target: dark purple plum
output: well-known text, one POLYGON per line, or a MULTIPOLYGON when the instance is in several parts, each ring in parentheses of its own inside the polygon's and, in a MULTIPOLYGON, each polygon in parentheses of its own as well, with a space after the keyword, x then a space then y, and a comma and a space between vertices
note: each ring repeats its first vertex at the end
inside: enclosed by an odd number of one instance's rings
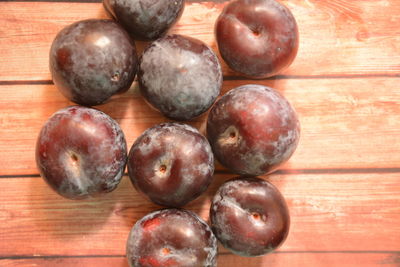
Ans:
POLYGON ((257 178, 237 178, 225 182, 218 190, 213 199, 210 211, 211 226, 213 231, 217 238, 225 248, 229 249, 234 253, 243 256, 260 256, 273 251, 284 242, 289 232, 290 220, 289 212, 285 200, 277 188, 267 181, 257 178))
POLYGON ((202 42, 196 39, 179 35, 167 35, 151 44, 144 52, 140 60, 139 67, 138 77, 141 93, 149 103, 167 117, 176 120, 188 120, 198 116, 206 111, 214 102, 219 94, 222 83, 222 74, 220 65, 217 57, 211 49, 202 42))
POLYGON ((56 86, 65 97, 78 104, 89 106, 101 104, 108 100, 114 94, 124 92, 130 88, 136 74, 138 61, 135 46, 133 42, 123 28, 113 21, 109 20, 94 19, 90 19, 73 23, 60 31, 53 42, 50 51, 50 68, 53 80, 56 86))
POLYGON ((113 18, 126 29, 134 40, 151 41, 159 38, 166 34, 171 27, 179 20, 183 12, 185 4, 185 0, 103 0, 104 7, 113 18))
POLYGON ((273 89, 265 86, 249 84, 232 89, 218 100, 209 113, 207 124, 207 135, 213 150, 215 156, 218 161, 227 168, 239 174, 256 176, 271 172, 277 169, 280 165, 288 160, 294 152, 297 146, 300 135, 300 125, 295 111, 287 100, 279 93, 273 89))
POLYGON ((42 177, 57 193, 66 198, 73 199, 80 199, 109 192, 115 189, 121 180, 127 159, 127 147, 124 135, 116 121, 101 111, 91 108, 79 106, 71 106, 58 111, 49 118, 41 130, 36 145, 36 163, 42 177))
POLYGON ((217 241, 209 226, 199 217, 194 213, 189 211, 176 209, 166 209, 164 210, 152 212, 136 222, 129 235, 127 243, 127 259, 131 267, 165 267, 170 266, 195 267, 211 267, 216 266, 217 250, 217 241))
POLYGON ((202 135, 194 128, 188 125, 177 123, 164 123, 155 126, 145 131, 136 141, 133 145, 130 151, 128 161, 128 172, 131 180, 136 189, 143 193, 152 201, 160 205, 172 207, 181 207, 197 197, 206 190, 212 180, 214 168, 214 158, 209 144, 206 138, 202 135))
POLYGON ((297 55, 299 39, 298 27, 295 19, 290 10, 276 0, 234 0, 229 3, 218 18, 215 27, 215 33, 218 47, 222 57, 230 68, 250 78, 266 78, 277 74, 281 72, 291 64, 297 55))

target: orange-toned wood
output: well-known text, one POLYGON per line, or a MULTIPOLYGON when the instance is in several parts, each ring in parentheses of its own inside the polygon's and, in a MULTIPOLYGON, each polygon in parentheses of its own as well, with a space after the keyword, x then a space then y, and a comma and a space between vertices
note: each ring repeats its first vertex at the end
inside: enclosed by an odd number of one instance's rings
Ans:
MULTIPOLYGON (((123 181, 115 191, 106 196, 82 201, 72 201, 61 198, 50 189, 41 178, 18 178, 0 179, 0 187, 3 191, 0 197, 0 209, 1 219, 0 230, 2 242, 0 242, 0 256, 35 255, 123 255, 127 236, 130 229, 136 221, 150 211, 160 208, 145 199, 134 190, 128 178, 124 177, 123 181)), ((279 251, 283 252, 298 251, 306 252, 315 251, 327 252, 332 251, 399 251, 400 226, 398 222, 400 218, 400 186, 398 173, 366 173, 362 174, 271 175, 268 179, 278 187, 287 200, 291 215, 291 230, 288 238, 279 251)), ((184 207, 197 213, 207 221, 211 198, 221 183, 234 176, 220 173, 204 195, 184 207)), ((220 252, 228 252, 222 247, 220 252)))
MULTIPOLYGON (((385 252, 381 253, 293 253, 274 253, 262 258, 246 258, 233 255, 220 255, 218 258, 218 267, 232 267, 236 266, 257 267, 263 266, 280 267, 315 266, 338 267, 352 267, 356 266, 371 267, 382 265, 386 267, 397 267, 399 262, 399 254, 395 253, 388 253, 385 252)), ((58 258, 34 259, 0 260, 0 265, 4 267, 29 267, 33 266, 50 267, 80 266, 91 267, 129 267, 125 257, 107 257, 85 258, 58 258)))
MULTIPOLYGON (((261 81, 256 83, 272 86, 284 94, 297 110, 302 126, 302 135, 298 149, 290 160, 283 168, 288 169, 364 168, 400 168, 400 162, 400 146, 399 138, 400 120, 400 92, 398 88, 400 78, 360 78, 356 79, 284 79, 261 81)), ((70 104, 58 91, 54 85, 8 85, 0 87, 2 98, 0 98, 0 121, 4 128, 0 132, 0 153, 8 156, 0 157, 1 174, 6 175, 37 174, 34 158, 34 151, 36 139, 42 125, 53 112, 70 104)), ((116 97, 107 104, 97 107, 117 119, 125 133, 129 148, 135 140, 147 127, 167 120, 157 112, 151 109, 144 101, 135 87, 127 93, 116 97)), ((223 93, 236 86, 257 81, 241 80, 241 81, 224 81, 223 93)), ((204 131, 206 115, 190 123, 204 131)))
MULTIPOLYGON (((400 32, 400 6, 396 0, 380 0, 354 1, 332 0, 328 1, 314 0, 290 1, 283 1, 293 12, 298 22, 301 39, 299 53, 293 65, 282 74, 289 75, 320 75, 377 74, 398 75, 400 68, 400 43, 398 39, 400 32)), ((0 2, 0 24, 2 28, 0 34, 0 80, 46 80, 50 79, 48 68, 48 52, 52 41, 59 30, 63 27, 78 20, 90 18, 106 18, 105 13, 101 3, 64 3, 36 2, 30 3, 0 2)), ((187 3, 185 11, 181 19, 172 32, 189 35, 202 40, 216 50, 213 29, 215 20, 225 4, 220 1, 205 1, 200 3, 187 3)), ((224 74, 233 75, 224 64, 224 74)))
MULTIPOLYGON (((224 77, 223 93, 236 86, 248 83, 258 83, 274 87, 287 97, 298 112, 302 127, 301 141, 295 154, 282 170, 268 177, 281 191, 287 199, 291 213, 291 229, 288 239, 276 253, 258 258, 242 258, 231 254, 220 246, 219 266, 233 267, 240 266, 258 267, 277 266, 399 266, 400 260, 400 81, 400 6, 396 0, 375 0, 355 1, 333 0, 282 0, 293 12, 299 24, 300 36, 300 48, 298 56, 292 66, 275 79, 253 81, 240 78, 223 63, 224 77)), ((51 190, 38 175, 34 159, 35 140, 42 125, 53 112, 70 104, 51 83, 48 67, 48 53, 52 40, 61 28, 78 20, 90 18, 107 18, 100 3, 40 2, 0 1, 0 262, 0 266, 128 266, 124 257, 126 236, 136 220, 159 207, 147 201, 134 190, 126 175, 117 190, 101 198, 78 201, 65 200, 51 190)), ((120 123, 126 135, 129 147, 145 128, 167 120, 144 103, 135 85, 126 93, 99 107, 120 123)), ((227 1, 188 1, 182 18, 172 31, 201 39, 217 51, 213 33, 214 21, 227 1)), ((218 166, 215 181, 203 196, 189 204, 187 208, 207 219, 211 197, 221 183, 232 176, 218 166)), ((204 131, 206 115, 189 123, 204 131)), ((141 51, 145 44, 141 42, 138 47, 141 51)))
POLYGON ((4 267, 30 267, 34 266, 47 267, 57 267, 74 266, 97 267, 110 267, 108 266, 117 267, 129 267, 127 260, 123 256, 119 257, 112 257, 80 258, 82 257, 74 258, 57 258, 35 259, 10 259, 0 260, 0 265, 4 267))

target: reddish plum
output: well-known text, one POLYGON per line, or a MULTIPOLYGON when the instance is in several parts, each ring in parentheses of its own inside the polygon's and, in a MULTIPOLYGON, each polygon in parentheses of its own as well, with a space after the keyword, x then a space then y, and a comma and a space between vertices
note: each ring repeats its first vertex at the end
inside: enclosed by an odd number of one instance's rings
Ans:
POLYGON ((258 178, 237 178, 226 182, 220 187, 213 199, 210 211, 211 226, 215 235, 222 244, 236 254, 244 256, 259 256, 271 252, 284 242, 289 232, 290 218, 288 209, 284 198, 275 186, 268 182, 258 178))
POLYGON ((300 135, 300 128, 296 113, 287 100, 279 93, 273 89, 262 85, 253 85, 251 84, 238 87, 233 89, 219 99, 209 113, 207 124, 207 135, 214 152, 216 159, 223 165, 236 173, 255 176, 274 171, 283 163, 289 159, 296 149, 300 135))
POLYGON ((230 68, 250 78, 265 78, 278 74, 290 65, 296 57, 299 41, 297 24, 290 10, 275 0, 236 0, 230 2, 224 9, 216 22, 215 31, 218 47, 222 57, 230 68))
POLYGON ((166 117, 177 120, 188 120, 200 115, 208 109, 214 102, 219 94, 222 83, 222 74, 220 65, 217 57, 211 49, 202 42, 192 38, 179 35, 168 35, 152 43, 144 52, 140 60, 138 77, 141 93, 151 105, 163 113, 166 117))
POLYGON ((175 207, 179 207, 184 205, 196 198, 207 189, 212 180, 214 168, 214 160, 211 148, 206 138, 202 135, 194 128, 188 125, 177 123, 165 123, 155 126, 145 131, 136 141, 133 145, 130 151, 128 161, 128 170, 129 176, 136 189, 143 193, 151 200, 160 205, 175 207))
POLYGON ((51 116, 43 127, 39 135, 36 146, 36 162, 41 175, 51 188, 64 197, 72 199, 79 199, 98 194, 109 192, 115 189, 121 180, 126 163, 127 153, 126 141, 123 133, 117 122, 106 114, 98 110, 80 106, 72 106, 60 110, 51 116))
POLYGON ((217 246, 217 241, 213 233, 210 228, 202 219, 192 212, 184 210, 172 209, 167 209, 153 212, 136 222, 129 235, 127 243, 127 256, 130 267, 142 267, 176 266, 189 267, 211 267, 216 266, 217 246))
POLYGON ((173 0, 175 1, 167 0, 103 0, 103 4, 105 8, 116 20, 120 24, 126 29, 133 39, 145 41, 150 41, 161 37, 166 34, 169 29, 179 20, 183 12, 185 4, 185 0, 173 0))
POLYGON ((101 104, 108 100, 111 96, 117 93, 121 93, 129 89, 135 77, 137 69, 137 58, 135 46, 128 35, 123 28, 111 20, 91 19, 82 21, 76 22, 66 27, 58 33, 51 47, 50 54, 50 68, 53 80, 56 86, 65 97, 76 103, 89 106, 101 104))

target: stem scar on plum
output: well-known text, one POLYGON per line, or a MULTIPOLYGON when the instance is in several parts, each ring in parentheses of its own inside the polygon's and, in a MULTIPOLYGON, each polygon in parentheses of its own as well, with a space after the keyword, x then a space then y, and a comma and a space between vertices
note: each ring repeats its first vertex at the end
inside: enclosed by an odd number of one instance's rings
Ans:
POLYGON ((154 169, 156 176, 160 178, 162 177, 167 178, 170 174, 170 168, 172 163, 170 160, 166 160, 164 159, 160 161, 154 166, 154 169))
POLYGON ((164 247, 164 249, 163 247, 161 251, 163 255, 169 255, 171 253, 171 249, 170 249, 166 247, 164 247))
POLYGON ((219 140, 220 145, 224 146, 225 145, 234 145, 239 143, 240 139, 240 135, 237 128, 233 126, 231 126, 227 128, 224 133, 221 134, 219 140))
POLYGON ((261 29, 257 27, 258 28, 250 28, 250 29, 252 32, 255 38, 256 36, 257 38, 261 36, 261 31, 262 31, 261 29))
POLYGON ((262 214, 258 212, 251 212, 251 215, 253 219, 257 221, 261 221, 265 222, 267 220, 267 216, 264 214, 262 214))
POLYGON ((72 164, 76 165, 77 164, 79 160, 77 155, 74 153, 72 153, 70 157, 72 162, 72 164))
POLYGON ((261 217, 259 213, 255 212, 253 212, 252 215, 253 218, 257 220, 259 220, 261 217))
POLYGON ((161 164, 163 165, 160 165, 159 170, 159 172, 164 173, 167 171, 167 166, 165 164, 161 164))
POLYGON ((120 77, 120 73, 121 72, 117 71, 112 75, 111 80, 115 82, 119 81, 120 77))
POLYGON ((185 73, 189 71, 187 70, 189 69, 183 67, 179 68, 179 70, 180 73, 185 73))

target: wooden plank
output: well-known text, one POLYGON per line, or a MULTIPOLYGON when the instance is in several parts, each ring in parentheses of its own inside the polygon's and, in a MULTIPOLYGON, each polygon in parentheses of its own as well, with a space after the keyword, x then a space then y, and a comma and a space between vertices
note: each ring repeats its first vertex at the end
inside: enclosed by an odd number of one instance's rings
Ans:
POLYGON ((129 267, 127 260, 123 256, 119 257, 105 257, 79 258, 81 257, 73 258, 62 258, 29 259, 10 259, 0 260, 0 265, 4 267, 31 267, 35 266, 48 267, 63 267, 68 266, 91 267, 107 267, 111 266, 116 267, 129 267))
MULTIPOLYGON (((321 1, 290 1, 284 0, 283 2, 292 10, 299 24, 300 36, 300 47, 297 59, 289 69, 282 74, 287 75, 303 76, 336 75, 399 75, 400 69, 400 44, 399 40, 400 32, 400 7, 395 0, 387 0, 345 1, 341 0, 321 1)), ((48 69, 48 54, 51 43, 58 31, 65 26, 75 21, 90 18, 105 18, 106 15, 101 3, 90 3, 0 2, 0 23, 3 27, 0 31, 0 81, 21 80, 50 80, 50 75, 48 69)), ((227 1, 211 1, 198 3, 187 2, 183 16, 172 32, 191 36, 202 40, 217 51, 213 30, 215 21, 227 1)), ((235 75, 227 67, 223 63, 224 75, 235 75)), ((144 45, 142 42, 139 46, 141 51, 144 45)))
MULTIPOLYGON (((288 163, 281 167, 288 170, 306 169, 373 168, 399 168, 400 164, 400 148, 400 93, 398 89, 400 78, 370 78, 368 79, 283 79, 258 81, 257 83, 272 86, 284 94, 297 110, 302 126, 301 140, 298 149, 288 163)), ((0 123, 2 127, 0 134, 0 154, 7 156, 0 157, 1 175, 37 174, 34 158, 35 141, 42 125, 52 113, 70 104, 53 85, 2 85, 0 89, 3 96, 0 100, 0 123)), ((117 120, 126 134, 128 148, 142 132, 149 127, 167 120, 147 105, 138 93, 138 89, 134 87, 125 94, 117 96, 108 103, 98 107, 117 120)), ((224 81, 223 93, 238 85, 255 82, 247 80, 241 81, 224 81)), ((189 123, 204 132, 206 114, 189 123)))
MULTIPOLYGON (((218 260, 218 267, 225 267, 240 266, 253 267, 268 266, 272 267, 303 266, 314 266, 335 267, 339 266, 344 267, 352 267, 356 266, 371 267, 379 266, 383 265, 387 267, 394 267, 398 266, 400 259, 399 253, 388 253, 384 252, 382 253, 274 253, 265 257, 257 258, 247 258, 229 254, 219 255, 218 260)), ((78 266, 83 267, 109 267, 107 266, 129 267, 126 258, 122 257, 103 257, 67 258, 25 259, 12 259, 0 260, 0 265, 4 267, 29 267, 33 266, 50 267, 78 266)))
MULTIPOLYGON (((291 215, 291 229, 287 241, 273 254, 256 258, 244 258, 233 255, 220 245, 218 266, 346 266, 400 266, 400 93, 398 89, 400 78, 400 7, 398 0, 330 1, 305 0, 299 1, 282 0, 293 12, 298 21, 301 40, 298 57, 291 67, 275 79, 253 81, 240 78, 222 62, 225 79, 223 93, 236 86, 248 83, 257 83, 275 87, 286 96, 298 112, 302 126, 302 136, 298 149, 290 161, 268 179, 279 188, 287 200, 291 215)), ((81 201, 66 200, 54 193, 37 174, 34 158, 35 141, 42 125, 53 112, 70 104, 51 83, 48 67, 48 54, 51 43, 57 32, 66 25, 82 19, 107 17, 99 0, 60 1, 0 1, 0 154, 0 266, 128 266, 124 256, 126 238, 132 225, 145 214, 160 207, 149 202, 134 190, 126 175, 116 191, 105 196, 81 201)), ((126 134, 129 147, 144 130, 153 125, 167 120, 145 104, 135 85, 128 92, 99 107, 118 121, 126 134)), ((171 31, 201 39, 217 51, 213 30, 214 22, 228 0, 189 1, 182 18, 171 31)), ((234 176, 218 165, 215 180, 206 193, 185 207, 207 220, 210 202, 219 185, 234 176)), ((189 123, 204 132, 206 114, 189 123)), ((144 49, 145 43, 138 43, 139 52, 144 49)))
MULTIPOLYGON (((145 199, 134 190, 128 178, 124 177, 123 181, 115 191, 105 196, 81 201, 72 201, 61 198, 48 187, 41 178, 20 178, 0 179, 1 192, 0 196, 0 258, 31 255, 41 256, 62 255, 123 255, 127 236, 130 229, 137 220, 149 212, 160 208, 145 199)), ((291 230, 288 238, 279 251, 284 254, 292 251, 307 252, 351 251, 358 252, 366 251, 379 252, 400 251, 400 194, 399 173, 378 174, 271 175, 268 179, 278 187, 287 200, 291 215, 291 230)), ((215 180, 204 195, 184 207, 199 214, 203 219, 207 220, 211 198, 221 184, 233 176, 226 174, 215 175, 215 180)), ((228 253, 222 247, 220 253, 228 253)))

